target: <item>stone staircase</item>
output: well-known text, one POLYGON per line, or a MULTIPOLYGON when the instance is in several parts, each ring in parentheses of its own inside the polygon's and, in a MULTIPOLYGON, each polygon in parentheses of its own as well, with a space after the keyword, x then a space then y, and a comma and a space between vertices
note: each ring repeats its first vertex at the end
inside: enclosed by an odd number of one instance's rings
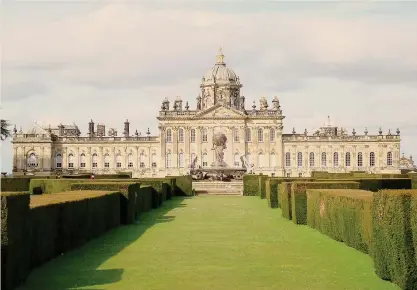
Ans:
POLYGON ((212 195, 243 196, 243 181, 233 181, 229 182, 215 181, 193 181, 193 188, 197 195, 212 195))

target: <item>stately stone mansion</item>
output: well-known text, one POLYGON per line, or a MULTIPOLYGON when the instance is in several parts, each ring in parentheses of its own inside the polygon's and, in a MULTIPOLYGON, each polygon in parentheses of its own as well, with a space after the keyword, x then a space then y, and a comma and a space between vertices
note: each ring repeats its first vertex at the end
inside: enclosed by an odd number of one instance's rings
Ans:
POLYGON ((239 78, 232 69, 226 67, 223 54, 220 49, 214 66, 202 77, 196 109, 192 109, 178 97, 172 102, 164 98, 157 118, 159 122, 159 135, 153 136, 148 132, 143 136, 136 132, 131 134, 129 121, 125 120, 123 136, 118 136, 116 129, 110 129, 106 134, 105 125, 89 123, 87 136, 82 136, 77 125, 60 125, 56 127, 43 127, 37 124, 25 132, 14 130, 13 143, 13 175, 25 174, 30 171, 37 175, 54 173, 69 174, 89 173, 112 174, 123 172, 132 172, 133 177, 165 176, 188 174, 191 165, 203 169, 212 166, 214 161, 213 136, 217 133, 223 133, 227 138, 224 154, 224 161, 229 167, 244 168, 251 172, 277 176, 310 176, 311 171, 346 172, 353 171, 366 171, 372 173, 399 173, 400 163, 400 130, 384 132, 380 129, 377 135, 368 134, 367 130, 359 136, 354 129, 350 135, 345 129, 332 124, 329 120, 315 132, 305 132, 298 133, 293 129, 291 133, 283 133, 283 125, 284 115, 277 97, 272 98, 270 105, 267 99, 262 96, 257 107, 255 101, 249 109, 245 103, 245 98, 240 91, 242 85, 239 78))

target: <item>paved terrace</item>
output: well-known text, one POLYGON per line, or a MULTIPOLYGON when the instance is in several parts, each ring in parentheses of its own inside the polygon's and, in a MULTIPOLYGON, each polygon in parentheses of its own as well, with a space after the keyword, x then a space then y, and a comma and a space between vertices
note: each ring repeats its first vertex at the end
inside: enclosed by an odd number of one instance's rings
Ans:
POLYGON ((252 289, 312 289, 316 290, 325 289, 367 289, 390 290, 399 288, 393 284, 379 279, 374 273, 373 263, 370 257, 331 239, 306 226, 297 226, 281 217, 280 209, 269 209, 265 201, 255 197, 225 196, 198 196, 193 198, 171 200, 158 210, 145 214, 139 224, 120 227, 74 251, 61 256, 32 272, 23 289, 208 289, 213 290, 252 289))

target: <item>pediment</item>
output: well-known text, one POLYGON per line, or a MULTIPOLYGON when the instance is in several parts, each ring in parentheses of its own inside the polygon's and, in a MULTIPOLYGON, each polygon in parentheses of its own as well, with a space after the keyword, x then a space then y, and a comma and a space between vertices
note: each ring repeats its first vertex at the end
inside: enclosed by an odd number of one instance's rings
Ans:
POLYGON ((48 135, 49 133, 44 129, 36 122, 35 122, 29 130, 27 130, 26 134, 41 135, 48 135))
POLYGON ((225 107, 222 105, 218 104, 196 114, 194 118, 217 118, 221 119, 226 118, 237 118, 241 119, 247 117, 245 113, 236 110, 231 108, 225 107))

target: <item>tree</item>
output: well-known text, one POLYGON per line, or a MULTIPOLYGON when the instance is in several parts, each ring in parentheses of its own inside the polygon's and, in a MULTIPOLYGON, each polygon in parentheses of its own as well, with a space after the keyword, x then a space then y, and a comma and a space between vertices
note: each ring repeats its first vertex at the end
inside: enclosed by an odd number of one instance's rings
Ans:
POLYGON ((6 120, 1 119, 1 139, 2 141, 9 137, 11 137, 11 133, 9 127, 10 125, 8 121, 6 120))

